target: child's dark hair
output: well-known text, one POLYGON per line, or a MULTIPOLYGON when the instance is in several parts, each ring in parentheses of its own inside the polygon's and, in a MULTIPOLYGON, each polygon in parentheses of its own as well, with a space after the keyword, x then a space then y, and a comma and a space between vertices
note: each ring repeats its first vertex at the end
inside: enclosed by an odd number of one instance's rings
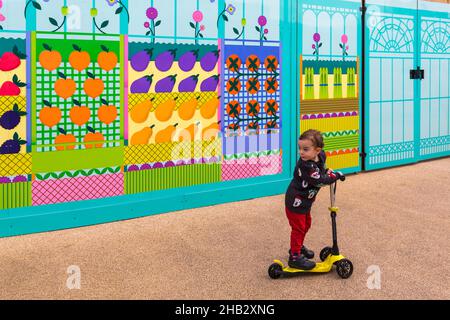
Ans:
POLYGON ((302 133, 299 139, 300 140, 308 140, 312 141, 314 147, 319 148, 324 148, 324 144, 323 137, 321 132, 317 130, 310 129, 302 133))

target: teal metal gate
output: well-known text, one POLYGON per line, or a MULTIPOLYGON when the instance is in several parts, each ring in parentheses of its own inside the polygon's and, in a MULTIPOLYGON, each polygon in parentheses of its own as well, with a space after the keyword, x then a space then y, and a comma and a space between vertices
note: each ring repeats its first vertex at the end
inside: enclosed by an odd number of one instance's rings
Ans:
POLYGON ((420 95, 420 152, 419 159, 428 159, 437 157, 450 155, 450 134, 449 122, 450 114, 449 110, 450 104, 450 25, 449 12, 433 12, 420 10, 420 65, 425 71, 425 79, 421 82, 420 95))
POLYGON ((410 7, 384 6, 379 4, 389 2, 373 0, 367 6, 365 32, 366 69, 365 80, 366 85, 365 116, 366 133, 365 138, 365 169, 370 170, 416 162, 422 160, 450 155, 449 111, 450 99, 449 75, 450 71, 450 20, 448 10, 448 5, 430 4, 438 10, 441 5, 441 12, 421 9, 430 6, 423 2, 418 9, 416 1, 406 1, 401 5, 410 7))
POLYGON ((417 160, 418 148, 417 140, 418 132, 417 91, 416 80, 410 80, 410 70, 415 68, 417 57, 415 48, 416 44, 416 27, 417 10, 382 6, 378 5, 369 5, 367 9, 365 30, 366 36, 366 72, 365 76, 366 86, 366 106, 365 119, 366 127, 365 148, 366 152, 365 165, 368 170, 414 162, 417 160))

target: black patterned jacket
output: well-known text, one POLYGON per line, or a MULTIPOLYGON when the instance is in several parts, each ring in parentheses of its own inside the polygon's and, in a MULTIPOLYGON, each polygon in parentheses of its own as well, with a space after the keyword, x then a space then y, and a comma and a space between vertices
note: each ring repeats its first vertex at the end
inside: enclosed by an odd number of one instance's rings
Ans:
POLYGON ((325 153, 321 151, 318 162, 312 161, 304 161, 300 158, 294 170, 293 178, 286 192, 285 199, 285 206, 292 212, 302 214, 309 213, 319 191, 321 187, 332 184, 340 178, 340 173, 336 172, 327 173, 328 170, 325 165, 326 157, 325 153))

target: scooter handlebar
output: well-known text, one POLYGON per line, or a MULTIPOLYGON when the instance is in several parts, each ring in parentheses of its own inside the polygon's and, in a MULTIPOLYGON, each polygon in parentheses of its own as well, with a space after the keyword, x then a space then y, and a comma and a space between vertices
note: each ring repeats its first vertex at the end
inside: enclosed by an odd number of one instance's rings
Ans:
POLYGON ((340 181, 345 181, 346 179, 345 175, 341 174, 339 178, 340 181))

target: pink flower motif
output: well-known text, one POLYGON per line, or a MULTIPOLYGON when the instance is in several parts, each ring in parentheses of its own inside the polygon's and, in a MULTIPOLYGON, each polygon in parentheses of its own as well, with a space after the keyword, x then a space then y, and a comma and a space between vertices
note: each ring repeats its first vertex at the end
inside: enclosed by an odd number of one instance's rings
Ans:
POLYGON ((349 48, 348 44, 346 47, 346 50, 350 49, 349 48))
POLYGON ((316 45, 314 43, 312 46, 312 49, 316 49, 316 45))
POLYGON ((319 33, 315 33, 313 36, 313 40, 316 42, 319 42, 321 38, 319 33))
POLYGON ((267 23, 267 18, 264 16, 260 16, 258 19, 258 24, 262 27, 266 25, 267 23))
POLYGON ((158 12, 156 8, 152 7, 151 7, 149 8, 148 8, 146 12, 146 16, 151 20, 153 20, 157 18, 158 16, 158 12))
POLYGON ((203 19, 203 13, 200 11, 198 10, 194 12, 192 18, 193 16, 193 20, 198 23, 202 21, 203 19))
POLYGON ((145 28, 149 28, 150 26, 149 22, 145 22, 144 25, 145 28))
POLYGON ((204 31, 205 30, 205 26, 203 25, 200 26, 200 31, 204 31))
POLYGON ((344 34, 343 36, 342 34, 341 40, 343 44, 347 44, 348 42, 348 36, 344 34))
POLYGON ((268 34, 269 30, 268 29, 264 29, 264 34, 268 34))
POLYGON ((2 22, 6 20, 5 15, 4 17, 1 13, 0 16, 0 22, 2 22))

